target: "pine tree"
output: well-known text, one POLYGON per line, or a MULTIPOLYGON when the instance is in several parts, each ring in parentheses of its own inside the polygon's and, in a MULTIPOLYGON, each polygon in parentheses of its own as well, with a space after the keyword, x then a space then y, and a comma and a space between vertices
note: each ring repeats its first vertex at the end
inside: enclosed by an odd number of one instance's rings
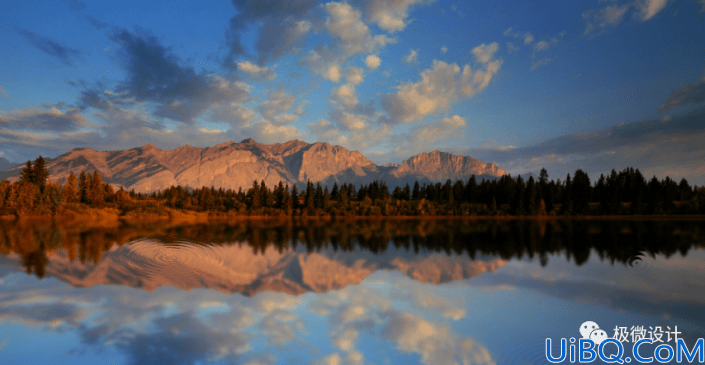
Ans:
POLYGON ((103 185, 102 179, 100 175, 97 170, 94 171, 91 183, 91 203, 96 204, 102 204, 104 201, 105 193, 105 189, 103 185))
POLYGON ((20 176, 20 183, 33 183, 34 175, 33 167, 32 164, 30 160, 28 160, 26 164, 26 167, 21 171, 20 176))
POLYGON ((299 197, 298 190, 295 184, 294 186, 293 184, 291 193, 292 207, 294 209, 299 209, 299 197))
POLYGON ((412 200, 417 200, 421 199, 421 195, 420 188, 418 181, 415 181, 412 192, 412 200))
POLYGON ((89 192, 88 179, 86 173, 82 170, 79 176, 78 187, 78 197, 81 203, 88 203, 89 197, 89 192))
POLYGON ((33 178, 33 182, 39 186, 42 192, 46 184, 49 173, 47 169, 45 161, 41 155, 36 159, 35 159, 33 168, 32 172, 33 178))
POLYGON ((309 211, 313 211, 315 208, 314 191, 314 187, 313 183, 309 180, 307 184, 306 194, 305 201, 306 207, 309 211))
POLYGON ((77 180, 72 171, 68 177, 66 183, 63 188, 63 192, 64 200, 68 203, 74 203, 77 199, 77 180))

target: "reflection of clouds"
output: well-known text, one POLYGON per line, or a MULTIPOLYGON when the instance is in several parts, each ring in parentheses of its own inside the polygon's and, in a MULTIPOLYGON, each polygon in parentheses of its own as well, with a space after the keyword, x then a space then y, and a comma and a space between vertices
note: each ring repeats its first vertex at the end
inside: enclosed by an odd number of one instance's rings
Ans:
POLYGON ((136 333, 131 338, 118 342, 117 346, 128 354, 132 364, 193 364, 201 360, 210 361, 224 359, 230 361, 236 360, 236 355, 249 349, 247 336, 241 333, 214 331, 196 318, 190 313, 182 313, 169 317, 156 319, 152 322, 157 328, 156 332, 148 333, 136 333))
POLYGON ((89 288, 72 288, 53 279, 41 280, 22 274, 11 274, 0 292, 0 325, 20 321, 26 325, 45 325, 42 329, 52 333, 74 332, 79 342, 72 347, 100 350, 115 349, 126 355, 129 363, 186 364, 214 361, 228 363, 261 364, 290 363, 360 364, 365 363, 367 351, 380 345, 383 353, 400 351, 419 354, 425 363, 439 356, 439 363, 463 362, 488 363, 489 356, 485 347, 452 331, 444 318, 459 319, 467 314, 455 302, 443 298, 452 296, 453 291, 444 291, 442 287, 418 283, 400 273, 382 271, 372 275, 371 281, 322 294, 297 296, 264 291, 252 297, 203 289, 185 291, 170 287, 160 287, 151 292, 123 286, 97 286, 89 288), (381 337, 398 343, 391 346, 368 340, 381 337), (320 319, 329 325, 320 326, 320 319))
POLYGON ((464 363, 483 364, 494 364, 489 352, 484 346, 477 344, 474 340, 458 338, 447 326, 429 321, 421 317, 408 313, 392 312, 389 320, 382 330, 384 335, 388 340, 396 342, 401 350, 420 353, 422 363, 445 364, 457 364, 457 357, 462 358, 464 363))
POLYGON ((298 328, 302 328, 303 326, 297 315, 289 312, 278 311, 269 314, 261 321, 259 327, 262 332, 263 333, 268 336, 270 342, 279 345, 293 341, 298 337, 290 323, 296 324, 298 328))

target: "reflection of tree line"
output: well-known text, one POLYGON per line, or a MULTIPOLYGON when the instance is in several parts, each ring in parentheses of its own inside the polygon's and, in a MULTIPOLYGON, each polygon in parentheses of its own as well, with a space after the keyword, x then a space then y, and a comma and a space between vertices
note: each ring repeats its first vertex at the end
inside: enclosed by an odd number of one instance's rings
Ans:
POLYGON ((185 210, 242 215, 299 216, 333 215, 337 216, 354 215, 413 216, 426 215, 556 215, 705 214, 705 187, 692 187, 684 178, 678 183, 668 177, 660 181, 655 176, 647 181, 638 169, 627 168, 619 172, 614 171, 592 183, 587 173, 579 169, 572 177, 569 173, 564 180, 549 180, 545 168, 537 179, 505 176, 495 180, 477 180, 474 175, 467 180, 448 180, 444 183, 414 184, 392 189, 382 180, 358 186, 336 182, 331 188, 310 182, 299 192, 297 187, 283 184, 268 186, 263 182, 254 181, 251 188, 237 191, 204 187, 195 189, 178 186, 150 194, 127 192, 122 187, 116 191, 108 184, 104 183, 98 172, 69 175, 65 184, 48 181, 48 172, 41 156, 32 164, 29 160, 17 183, 0 182, 0 214, 20 215, 37 213, 58 214, 66 210, 80 210, 88 206, 117 208, 124 214, 168 214, 167 209, 185 210))
POLYGON ((498 256, 505 259, 522 258, 539 259, 542 265, 546 265, 549 255, 564 255, 579 265, 587 262, 593 249, 602 259, 625 264, 642 254, 670 256, 679 253, 685 255, 693 247, 705 247, 705 224, 697 221, 589 221, 582 220, 440 221, 429 220, 424 221, 394 220, 396 221, 312 222, 306 224, 249 222, 237 224, 205 224, 182 226, 141 228, 129 227, 74 230, 56 226, 30 226, 10 225, 0 226, 0 254, 17 253, 28 272, 43 277, 52 255, 62 254, 72 261, 78 260, 82 263, 97 263, 104 252, 116 244, 121 245, 135 239, 151 237, 166 244, 187 242, 217 244, 246 243, 258 254, 272 249, 281 251, 305 247, 310 253, 329 248, 338 251, 363 250, 378 254, 393 249, 417 252, 422 250, 457 255, 467 254, 470 260, 482 255, 498 256), (188 237, 197 237, 192 242, 188 237))

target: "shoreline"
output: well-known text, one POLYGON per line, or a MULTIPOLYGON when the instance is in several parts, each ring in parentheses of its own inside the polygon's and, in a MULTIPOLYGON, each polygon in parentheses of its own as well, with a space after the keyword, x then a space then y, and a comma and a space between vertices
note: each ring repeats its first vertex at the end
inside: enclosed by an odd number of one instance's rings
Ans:
POLYGON ((245 221, 280 222, 303 222, 314 221, 337 222, 374 221, 481 221, 514 221, 518 220, 535 221, 557 221, 561 220, 586 221, 676 221, 680 220, 695 221, 705 221, 705 215, 583 215, 568 216, 554 215, 524 215, 520 216, 504 215, 466 215, 462 216, 430 215, 423 215, 415 216, 411 215, 371 216, 347 215, 342 216, 326 215, 306 215, 302 216, 274 215, 211 214, 207 212, 181 211, 174 210, 164 214, 133 214, 119 215, 117 209, 93 208, 86 212, 64 212, 53 214, 0 215, 0 224, 7 223, 56 223, 89 225, 94 226, 135 225, 160 222, 173 224, 182 223, 223 223, 245 221))

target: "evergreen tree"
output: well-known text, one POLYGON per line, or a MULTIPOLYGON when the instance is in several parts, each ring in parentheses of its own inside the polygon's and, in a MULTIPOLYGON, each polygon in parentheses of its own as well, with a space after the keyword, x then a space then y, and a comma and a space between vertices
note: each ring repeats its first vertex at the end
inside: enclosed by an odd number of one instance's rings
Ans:
POLYGON ((76 201, 78 197, 77 184, 77 179, 72 171, 68 177, 66 183, 63 188, 63 194, 64 200, 68 203, 72 203, 76 201))
POLYGON ((334 182, 333 188, 332 189, 330 193, 330 199, 336 201, 334 200, 338 200, 339 188, 337 182, 334 182))
POLYGON ((319 209, 323 209, 324 208, 323 203, 323 190, 320 184, 321 183, 317 183, 314 198, 314 206, 319 209))
POLYGON ((339 204, 342 209, 347 210, 349 206, 349 195, 345 184, 343 184, 340 191, 339 198, 339 204))
POLYGON ((91 199, 90 199, 92 204, 96 204, 100 205, 104 202, 105 194, 105 189, 103 185, 102 179, 100 175, 96 169, 94 172, 91 181, 90 193, 91 199))
POLYGON ((314 187, 313 183, 309 180, 307 184, 306 194, 306 198, 305 201, 306 207, 309 211, 313 211, 315 208, 315 202, 314 193, 315 195, 314 187))
POLYGON ((421 195, 420 188, 418 181, 415 181, 412 192, 412 200, 417 200, 421 199, 421 195))
POLYGON ((323 196, 322 199, 322 208, 325 209, 328 207, 331 197, 329 193, 328 187, 326 186, 324 190, 323 196))
POLYGON ((25 167, 21 172, 20 175, 20 183, 33 183, 34 181, 34 173, 32 164, 30 160, 28 160, 25 167))
POLYGON ((575 172, 572 183, 572 189, 570 193, 570 198, 573 203, 573 209, 575 214, 588 214, 589 207, 589 203, 591 196, 591 189, 590 180, 587 173, 580 169, 575 172))
POLYGON ((292 207, 294 209, 299 209, 299 197, 298 190, 295 184, 292 187, 291 195, 292 207))
POLYGON ((34 165, 32 171, 32 177, 33 175, 32 181, 40 187, 40 191, 43 191, 47 181, 49 174, 46 165, 45 161, 41 155, 36 159, 35 158, 34 165))
POLYGON ((81 203, 88 203, 89 199, 90 199, 89 195, 89 191, 88 180, 86 173, 82 170, 79 176, 78 185, 78 189, 79 189, 78 193, 79 197, 81 203))

